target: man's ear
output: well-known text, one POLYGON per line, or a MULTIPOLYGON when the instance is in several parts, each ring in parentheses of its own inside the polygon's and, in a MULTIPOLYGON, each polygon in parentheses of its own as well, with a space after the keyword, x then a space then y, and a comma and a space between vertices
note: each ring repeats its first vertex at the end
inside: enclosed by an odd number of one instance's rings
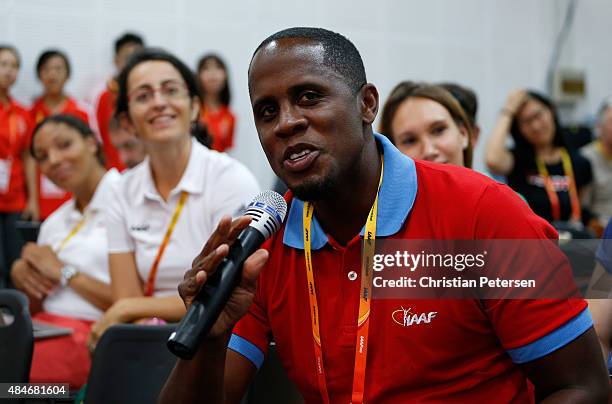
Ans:
POLYGON ((365 124, 371 125, 374 121, 376 117, 378 111, 379 103, 379 95, 377 90, 375 86, 370 83, 366 83, 360 90, 360 104, 362 116, 362 119, 365 124))

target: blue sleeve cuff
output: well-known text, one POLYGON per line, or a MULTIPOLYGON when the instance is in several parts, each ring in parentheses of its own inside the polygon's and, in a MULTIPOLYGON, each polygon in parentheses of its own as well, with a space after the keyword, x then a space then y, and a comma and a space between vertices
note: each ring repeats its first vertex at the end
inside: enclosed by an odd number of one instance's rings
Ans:
POLYGON ((245 339, 233 333, 228 344, 228 348, 240 354, 252 362, 258 370, 261 366, 264 360, 264 354, 256 345, 245 339))
POLYGON ((593 324, 592 318, 588 309, 586 309, 562 326, 543 337, 529 344, 519 348, 512 349, 507 351, 514 362, 518 364, 529 362, 549 354, 566 345, 587 331, 593 324))

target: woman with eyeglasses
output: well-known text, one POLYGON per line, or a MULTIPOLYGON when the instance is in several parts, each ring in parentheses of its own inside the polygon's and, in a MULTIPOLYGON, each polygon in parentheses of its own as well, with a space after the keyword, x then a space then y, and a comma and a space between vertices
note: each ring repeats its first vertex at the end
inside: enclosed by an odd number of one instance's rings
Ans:
POLYGON ((509 186, 522 195, 535 213, 559 227, 580 230, 589 222, 591 216, 587 209, 582 208, 581 198, 586 197, 592 178, 591 166, 586 159, 568 147, 563 135, 554 105, 549 99, 536 92, 523 90, 516 90, 509 95, 504 107, 500 111, 497 121, 487 144, 485 156, 486 164, 491 172, 498 175, 507 176, 509 186), (514 147, 510 149, 506 144, 508 132, 513 136, 514 147))
POLYGON ((93 327, 90 342, 93 346, 106 328, 113 324, 154 318, 176 323, 183 316, 185 308, 177 292, 177 287, 184 273, 223 216, 238 216, 259 190, 257 182, 248 169, 228 156, 208 149, 195 140, 192 131, 197 125, 201 104, 201 99, 195 77, 188 67, 174 56, 161 49, 150 48, 139 52, 132 57, 118 78, 119 89, 116 113, 123 124, 140 137, 148 156, 143 163, 124 174, 117 190, 117 196, 110 205, 107 220, 111 285, 114 303, 101 320, 93 327))

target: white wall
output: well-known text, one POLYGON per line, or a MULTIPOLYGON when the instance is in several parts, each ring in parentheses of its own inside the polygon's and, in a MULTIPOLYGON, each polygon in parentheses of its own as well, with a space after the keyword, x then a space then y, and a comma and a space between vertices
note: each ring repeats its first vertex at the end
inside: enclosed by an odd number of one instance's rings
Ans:
MULTIPOLYGON (((220 52, 229 62, 234 99, 233 106, 239 117, 236 149, 231 153, 250 167, 260 179, 263 186, 270 186, 273 178, 258 142, 251 115, 248 97, 246 71, 253 50, 266 36, 282 28, 299 25, 319 26, 338 31, 351 39, 362 53, 369 79, 379 87, 381 103, 399 80, 456 81, 471 87, 478 93, 480 103, 479 120, 483 129, 483 138, 476 151, 476 168, 481 168, 484 140, 508 91, 519 86, 527 86, 543 90, 551 48, 562 21, 567 0, 428 0, 380 0, 376 2, 361 0, 313 0, 293 3, 287 0, 225 0, 221 1, 187 0, 161 1, 153 0, 0 0, 0 42, 8 42, 18 46, 23 58, 22 70, 13 94, 26 104, 41 90, 35 78, 34 63, 42 49, 53 46, 67 50, 72 62, 74 73, 68 85, 69 92, 82 99, 90 98, 94 88, 112 73, 112 42, 127 29, 142 33, 149 44, 169 48, 193 67, 201 53, 212 50, 220 52)), ((610 50, 612 3, 608 0, 579 0, 572 33, 561 59, 564 64, 587 69, 588 97, 571 112, 573 119, 580 120, 593 113, 603 96, 612 93, 612 54, 610 50)))
POLYGON ((578 0, 572 33, 568 41, 567 52, 563 55, 561 62, 571 67, 583 69, 587 72, 587 98, 576 106, 568 115, 571 120, 578 121, 590 121, 594 119, 601 102, 606 97, 612 95, 612 48, 611 44, 612 36, 612 0, 578 0))

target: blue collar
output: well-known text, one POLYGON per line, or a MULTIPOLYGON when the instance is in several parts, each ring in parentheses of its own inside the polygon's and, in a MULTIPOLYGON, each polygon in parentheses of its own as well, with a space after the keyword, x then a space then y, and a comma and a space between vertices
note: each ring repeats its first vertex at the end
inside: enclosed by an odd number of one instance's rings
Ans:
MULTIPOLYGON (((401 153, 385 136, 375 133, 376 141, 382 146, 384 154, 384 175, 379 197, 377 224, 377 236, 389 236, 398 232, 401 228, 412 208, 417 194, 417 177, 414 161, 401 153)), ((298 249, 303 249, 303 211, 304 201, 293 196, 285 228, 283 243, 288 246, 298 249)), ((320 249, 328 242, 328 238, 314 215, 311 227, 312 242, 310 247, 314 250, 320 249)), ((363 236, 365 225, 360 234, 363 236)))

